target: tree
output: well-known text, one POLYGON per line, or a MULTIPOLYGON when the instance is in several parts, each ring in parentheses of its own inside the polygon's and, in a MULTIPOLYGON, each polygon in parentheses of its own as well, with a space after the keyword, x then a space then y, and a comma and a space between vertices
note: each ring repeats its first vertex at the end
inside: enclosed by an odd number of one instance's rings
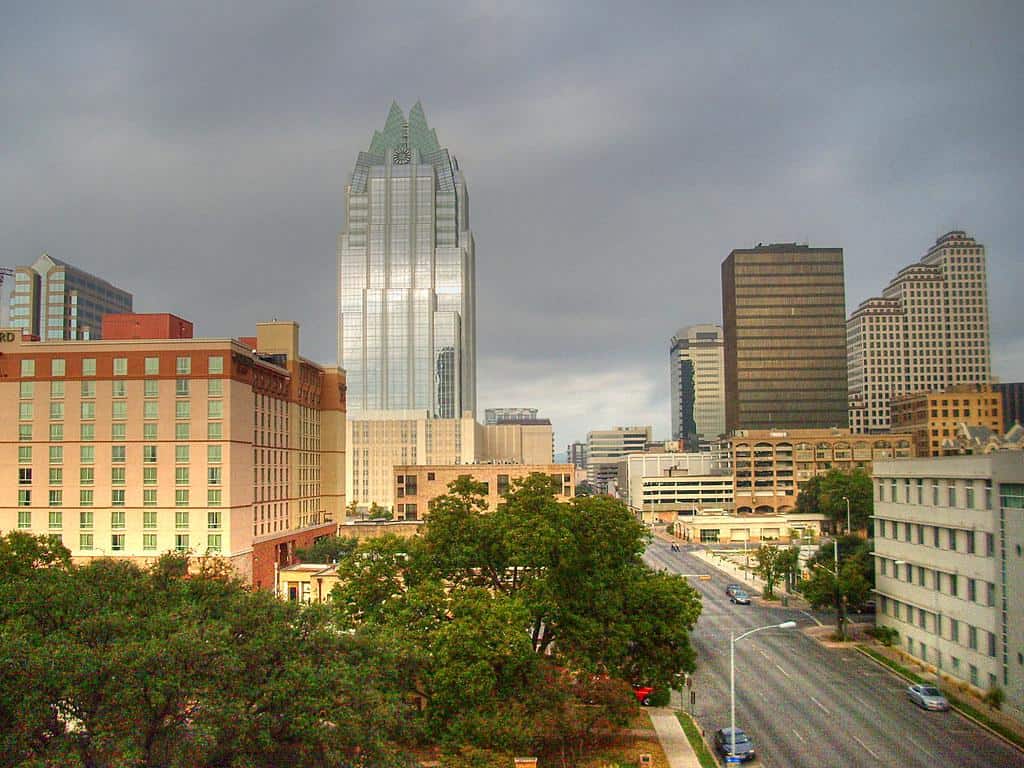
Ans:
POLYGON ((757 564, 753 572, 765 581, 764 598, 769 599, 774 599, 774 587, 777 581, 793 571, 798 553, 795 548, 781 548, 762 544, 755 553, 757 564))
POLYGON ((840 560, 837 576, 833 547, 824 544, 808 562, 810 577, 801 583, 801 592, 814 608, 835 607, 837 618, 837 633, 840 638, 845 638, 845 608, 861 606, 870 595, 874 584, 873 559, 871 555, 874 543, 851 536, 839 540, 840 560))
POLYGON ((826 475, 813 477, 805 483, 797 499, 797 510, 802 513, 819 513, 827 515, 833 522, 846 528, 846 498, 850 499, 850 522, 853 530, 869 530, 870 517, 873 513, 873 488, 870 476, 863 469, 857 468, 849 473, 834 469, 829 471, 826 475))
POLYGON ((302 562, 327 564, 341 562, 358 548, 359 540, 353 537, 327 536, 315 541, 310 548, 296 550, 296 557, 302 562))

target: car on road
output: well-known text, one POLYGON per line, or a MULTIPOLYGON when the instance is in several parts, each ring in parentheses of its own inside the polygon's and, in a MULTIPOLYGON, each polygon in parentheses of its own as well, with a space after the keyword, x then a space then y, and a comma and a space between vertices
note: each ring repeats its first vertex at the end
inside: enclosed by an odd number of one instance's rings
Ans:
POLYGON ((911 701, 926 710, 941 711, 946 711, 951 708, 948 701, 937 687, 924 684, 914 684, 907 687, 907 694, 911 701))
POLYGON ((733 583, 731 583, 726 586, 725 592, 727 596, 732 597, 734 591, 742 589, 740 585, 733 583))
POLYGON ((651 702, 651 695, 655 692, 653 687, 643 685, 639 683, 634 683, 632 686, 634 694, 641 705, 645 706, 649 706, 651 702))
POLYGON ((741 589, 738 589, 733 591, 730 597, 731 602, 735 604, 750 605, 751 602, 749 594, 745 591, 741 589))
POLYGON ((732 756, 739 757, 743 762, 754 759, 755 751, 752 742, 742 729, 735 728, 735 740, 731 728, 727 727, 714 732, 714 744, 717 751, 725 758, 732 756))

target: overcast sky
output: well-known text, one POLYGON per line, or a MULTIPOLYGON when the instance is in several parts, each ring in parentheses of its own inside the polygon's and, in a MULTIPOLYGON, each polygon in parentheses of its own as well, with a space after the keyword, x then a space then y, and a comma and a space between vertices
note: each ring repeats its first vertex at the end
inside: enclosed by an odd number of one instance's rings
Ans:
POLYGON ((136 311, 170 311, 195 321, 198 336, 251 334, 256 321, 275 318, 300 321, 304 355, 332 365, 336 357, 336 237, 342 226, 344 186, 354 163, 396 99, 405 111, 419 98, 442 144, 456 155, 468 181, 477 249, 479 416, 487 406, 536 406, 554 422, 559 449, 591 428, 652 423, 656 436, 669 436, 668 341, 678 326, 721 321, 720 264, 732 248, 782 241, 844 248, 849 312, 950 229, 965 229, 987 247, 995 375, 1007 381, 1024 380, 1024 338, 1018 305, 1024 284, 1022 105, 1024 101, 1023 4, 1016 2, 937 2, 778 3, 730 2, 645 4, 460 2, 428 8, 426 4, 245 2, 5 3, 0 24, 0 264, 27 264, 46 251, 134 293, 136 311))

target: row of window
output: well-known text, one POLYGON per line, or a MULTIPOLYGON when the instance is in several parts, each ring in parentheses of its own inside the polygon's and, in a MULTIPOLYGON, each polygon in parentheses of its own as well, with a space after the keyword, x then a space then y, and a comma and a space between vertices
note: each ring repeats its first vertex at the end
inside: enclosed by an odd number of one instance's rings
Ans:
MULTIPOLYGON (((48 438, 50 442, 62 442, 65 438, 65 426, 63 422, 49 423, 48 438)), ((80 426, 79 439, 84 442, 90 442, 96 439, 95 422, 82 422, 80 426)), ((206 439, 211 440, 223 440, 223 422, 215 421, 208 421, 206 439)), ((174 440, 192 440, 190 422, 175 422, 174 440)), ((127 440, 127 423, 118 421, 110 424, 111 429, 110 440, 127 440)), ((32 423, 19 423, 18 428, 18 438, 20 442, 32 442, 34 433, 32 423)), ((157 422, 143 423, 143 440, 158 440, 158 426, 157 422)))
MULTIPOLYGON (((212 465, 221 463, 223 454, 222 445, 210 444, 206 446, 207 463, 212 465)), ((86 465, 95 463, 95 445, 81 445, 79 449, 79 462, 86 465)), ((175 445, 175 462, 179 464, 189 462, 191 455, 191 445, 175 445)), ((64 446, 48 446, 49 464, 63 464, 64 452, 64 446)), ((18 464, 31 464, 33 460, 33 446, 18 446, 18 464)), ((113 445, 111 449, 111 457, 112 463, 124 463, 126 456, 126 445, 113 445)), ((156 446, 144 446, 144 457, 150 454, 155 462, 156 446), (147 448, 154 449, 149 454, 145 452, 147 448)))
MULTIPOLYGON (((192 504, 189 488, 175 488, 175 505, 179 507, 187 507, 192 504)), ((126 507, 126 490, 122 488, 112 488, 110 506, 115 507, 126 507)), ((63 489, 48 489, 48 507, 62 507, 64 503, 63 489)), ((79 507, 89 507, 94 505, 95 494, 93 489, 84 488, 79 490, 79 507)), ((213 507, 221 506, 223 498, 221 489, 207 489, 206 506, 213 507)), ((32 488, 18 488, 18 507, 32 507, 32 488)), ((143 488, 143 506, 157 506, 158 494, 156 488, 143 488)), ((119 481, 123 484, 123 475, 119 481)))
MULTIPOLYGON (((930 484, 931 492, 929 496, 931 505, 935 507, 942 506, 957 508, 975 509, 976 500, 975 487, 976 482, 972 480, 960 481, 964 489, 963 506, 959 506, 958 481, 952 479, 945 481, 931 479, 930 484), (945 485, 945 494, 940 491, 941 485, 945 485)), ((925 480, 921 478, 905 478, 901 481, 895 478, 887 480, 883 478, 877 480, 877 500, 886 501, 886 486, 889 486, 888 500, 893 503, 925 504, 925 480), (904 492, 899 493, 900 486, 904 492)), ((983 509, 992 510, 992 481, 987 478, 984 482, 983 509)))
MULTIPOLYGON (((160 380, 143 380, 143 394, 146 399, 158 398, 160 394, 160 380)), ((51 400, 62 400, 66 393, 65 381, 54 380, 49 382, 49 392, 51 400)), ((84 400, 94 399, 97 394, 96 381, 82 380, 80 384, 80 397, 84 400)), ((116 399, 128 398, 128 382, 115 380, 110 382, 112 397, 116 399)), ((19 384, 19 399, 23 401, 33 399, 35 395, 35 382, 22 380, 19 384)), ((177 379, 175 383, 175 397, 188 397, 192 392, 191 379, 177 379)), ((207 383, 207 394, 212 397, 219 397, 223 395, 224 387, 224 379, 209 379, 207 383)))
POLYGON ((968 529, 960 529, 906 522, 878 519, 878 537, 887 538, 950 551, 981 555, 987 557, 994 557, 995 545, 994 534, 986 532, 978 532, 968 529))
MULTIPOLYGON (((102 550, 96 545, 93 533, 79 533, 79 550, 87 552, 102 550)), ((188 552, 192 551, 191 539, 189 534, 174 534, 174 550, 180 552, 188 552)), ((206 553, 220 553, 222 549, 222 534, 207 534, 206 553)), ((110 552, 120 552, 126 550, 126 534, 115 534, 110 535, 110 552)), ((149 533, 143 533, 141 539, 143 551, 157 551, 157 534, 149 533)))
MULTIPOLYGON (((176 356, 175 373, 179 375, 192 375, 192 360, 190 356, 176 356)), ((224 370, 224 356, 209 356, 207 360, 208 374, 214 375, 223 374, 224 370)), ((144 357, 144 375, 160 375, 160 357, 144 357)), ((128 358, 119 357, 112 360, 112 372, 114 376, 127 376, 128 358)), ((21 378, 34 377, 36 373, 36 364, 34 359, 22 359, 20 368, 21 378)), ((51 368, 50 375, 54 377, 62 377, 66 375, 66 360, 59 358, 51 359, 51 368)), ((82 376, 96 376, 96 358, 82 358, 82 376)))
MULTIPOLYGON (((126 528, 126 511, 114 509, 110 511, 110 529, 115 530, 126 528)), ((221 510, 207 510, 207 529, 216 530, 223 528, 223 518, 221 510)), ((142 529, 156 529, 158 525, 158 510, 142 510, 142 529)), ((48 527, 51 530, 63 528, 63 510, 52 509, 47 511, 48 517, 48 527)), ((190 510, 175 510, 175 529, 187 529, 191 527, 190 510)), ((88 530, 93 529, 95 520, 93 510, 80 510, 79 515, 79 529, 88 530)), ((18 529, 32 529, 32 510, 18 510, 18 529)))
POLYGON ((996 635, 984 629, 910 605, 882 595, 881 606, 883 614, 917 627, 940 637, 944 640, 995 658, 997 654, 997 639, 996 635))
MULTIPOLYGON (((190 485, 190 466, 176 466, 175 471, 175 485, 190 485)), ((207 485, 218 486, 222 484, 222 468, 218 466, 209 466, 207 470, 207 485)), ((63 467, 50 467, 48 473, 48 484, 52 486, 59 486, 63 484, 64 476, 63 467)), ((93 467, 80 467, 79 472, 79 484, 85 486, 94 484, 95 472, 93 467)), ((29 467, 19 467, 18 474, 18 486, 33 485, 33 469, 29 467)), ((126 467, 111 467, 111 485, 126 485, 126 467)), ((156 473, 152 472, 146 476, 150 481, 143 484, 154 484, 156 480, 156 473)))
POLYGON ((944 594, 989 607, 994 607, 996 603, 996 585, 992 582, 961 576, 956 573, 950 573, 878 557, 880 574, 899 580, 922 587, 926 587, 926 574, 930 574, 927 579, 929 588, 944 594), (962 584, 966 589, 961 589, 962 584))
MULTIPOLYGON (((128 402, 121 400, 116 400, 111 403, 111 415, 113 420, 126 420, 128 416, 128 402)), ((209 400, 207 404, 207 419, 222 419, 224 411, 224 400, 209 400)), ((159 419, 159 402, 155 400, 143 401, 143 418, 147 420, 159 419)), ((191 400, 180 400, 175 402, 175 419, 191 419, 191 400)), ((65 416, 65 404, 61 401, 50 401, 49 406, 49 420, 63 420, 65 416)), ((82 420, 94 420, 96 416, 96 404, 92 401, 81 401, 80 406, 80 416, 82 420)), ((20 402, 19 407, 19 421, 31 421, 34 416, 34 402, 20 402)))

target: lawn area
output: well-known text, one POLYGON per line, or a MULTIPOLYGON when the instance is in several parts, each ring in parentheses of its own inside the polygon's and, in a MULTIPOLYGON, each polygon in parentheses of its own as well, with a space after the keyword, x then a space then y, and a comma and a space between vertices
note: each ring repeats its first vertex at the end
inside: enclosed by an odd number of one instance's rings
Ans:
POLYGON ((678 712, 677 716, 688 739, 696 754, 702 768, 718 768, 718 764, 714 756, 709 752, 697 726, 687 713, 683 712, 678 712))

